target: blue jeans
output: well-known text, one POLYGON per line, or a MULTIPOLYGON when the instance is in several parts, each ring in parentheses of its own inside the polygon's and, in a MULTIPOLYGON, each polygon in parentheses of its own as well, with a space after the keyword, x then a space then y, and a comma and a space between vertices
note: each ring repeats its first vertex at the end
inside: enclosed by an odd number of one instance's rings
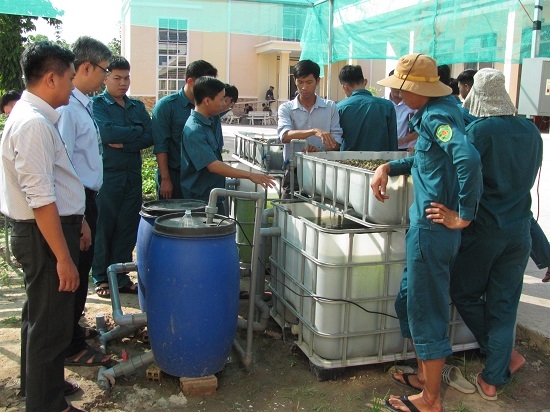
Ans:
POLYGON ((530 256, 540 270, 541 269, 548 268, 550 265, 550 246, 549 242, 542 229, 536 220, 532 217, 530 221, 530 233, 532 241, 530 256))

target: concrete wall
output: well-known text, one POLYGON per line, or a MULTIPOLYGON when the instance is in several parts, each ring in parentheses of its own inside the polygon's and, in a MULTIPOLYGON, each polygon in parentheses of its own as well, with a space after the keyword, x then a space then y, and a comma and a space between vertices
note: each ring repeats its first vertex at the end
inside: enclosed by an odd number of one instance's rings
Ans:
POLYGON ((130 41, 123 41, 123 55, 129 60, 131 67, 131 87, 129 91, 129 95, 156 96, 157 86, 157 49, 158 51, 157 40, 158 36, 156 28, 137 26, 131 28, 131 37, 130 41))

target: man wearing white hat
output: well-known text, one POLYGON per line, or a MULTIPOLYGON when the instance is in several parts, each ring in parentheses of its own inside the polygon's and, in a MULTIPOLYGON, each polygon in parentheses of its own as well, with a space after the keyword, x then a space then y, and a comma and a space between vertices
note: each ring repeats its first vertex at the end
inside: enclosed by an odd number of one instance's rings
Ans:
MULTIPOLYGON (((461 250, 457 257, 451 273, 451 297, 464 321, 486 353, 485 370, 472 379, 479 393, 486 400, 497 400, 497 386, 507 384, 512 374, 526 362, 518 353, 513 357, 514 334, 517 311, 523 283, 523 277, 531 246, 530 226, 531 212, 531 189, 542 161, 542 138, 534 123, 524 118, 514 116, 516 110, 505 88, 505 76, 495 69, 482 69, 475 74, 473 86, 463 105, 477 119, 467 127, 467 137, 481 155, 484 189, 475 221, 462 231, 461 250)), ((431 212, 452 219, 456 217, 456 213, 441 205, 437 205, 431 212)))
MULTIPOLYGON (((393 75, 381 80, 378 84, 400 90, 400 94, 407 107, 418 110, 409 123, 418 134, 415 156, 386 163, 377 169, 370 185, 376 198, 383 202, 389 197, 385 194, 388 176, 411 174, 414 182, 414 201, 410 211, 410 227, 406 239, 406 264, 395 306, 403 336, 412 339, 418 360, 418 375, 409 384, 423 391, 418 395, 397 397, 392 395, 386 402, 386 406, 397 411, 442 411, 442 402, 440 392, 441 376, 446 357, 453 353, 447 334, 449 319, 449 281, 451 265, 457 254, 460 243, 460 229, 464 228, 474 219, 481 193, 482 183, 479 153, 465 138, 465 128, 458 106, 443 97, 451 94, 452 89, 439 81, 436 62, 428 56, 420 54, 411 54, 400 58, 393 75), (444 205, 450 210, 458 211, 453 221, 447 221, 427 212, 434 202, 444 205)), ((401 375, 395 375, 393 379, 398 380, 401 375)))

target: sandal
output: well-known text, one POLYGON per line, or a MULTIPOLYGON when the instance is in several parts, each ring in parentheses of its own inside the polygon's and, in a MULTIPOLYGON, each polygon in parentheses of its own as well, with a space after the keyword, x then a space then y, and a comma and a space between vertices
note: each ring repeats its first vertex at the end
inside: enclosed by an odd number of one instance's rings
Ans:
POLYGON ((467 394, 471 394, 476 392, 476 387, 463 376, 459 368, 455 366, 449 365, 445 365, 442 371, 442 382, 452 387, 460 392, 467 394))
POLYGON ((80 388, 80 386, 76 383, 65 381, 64 384, 64 396, 69 396, 77 392, 80 388))
POLYGON ((110 356, 98 351, 91 346, 87 345, 85 349, 74 355, 65 358, 65 366, 92 366, 101 365, 106 366, 111 364, 112 360, 110 356), (108 358, 105 360, 103 359, 108 358))
POLYGON ((478 375, 471 375, 469 378, 470 382, 476 387, 479 394, 483 399, 490 401, 495 401, 498 399, 498 395, 496 394, 493 396, 486 395, 478 381, 478 376, 482 374, 480 373, 476 374, 478 375))
POLYGON ((130 294, 138 294, 138 288, 137 284, 133 284, 130 286, 124 286, 119 288, 119 293, 130 294))
POLYGON ((543 279, 542 280, 543 283, 547 283, 550 282, 550 270, 548 270, 545 275, 543 279))
POLYGON ((96 286, 95 291, 98 297, 105 298, 110 298, 110 291, 109 286, 107 283, 103 283, 96 286))
MULTIPOLYGON (((420 410, 409 400, 407 395, 403 395, 403 396, 398 397, 402 404, 408 408, 410 412, 420 412, 420 410)), ((402 410, 394 407, 393 406, 390 402, 388 398, 385 402, 385 407, 390 410, 398 412, 402 410)))
POLYGON ((409 377, 412 376, 417 376, 417 375, 413 373, 409 373, 399 372, 401 373, 396 373, 393 375, 391 377, 392 382, 406 388, 411 389, 417 391, 421 391, 424 389, 413 386, 410 382, 409 377), (401 376, 403 379, 403 381, 397 379, 397 376, 401 376))

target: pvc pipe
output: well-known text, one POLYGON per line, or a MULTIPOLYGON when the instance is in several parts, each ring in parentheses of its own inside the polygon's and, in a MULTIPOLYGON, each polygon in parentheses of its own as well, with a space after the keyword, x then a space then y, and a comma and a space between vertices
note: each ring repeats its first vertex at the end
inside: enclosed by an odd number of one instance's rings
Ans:
MULTIPOLYGON (((261 294, 257 294, 255 298, 255 303, 256 307, 260 310, 260 322, 252 322, 252 327, 253 331, 258 332, 265 331, 267 327, 268 322, 270 315, 270 309, 268 305, 262 300, 261 294)), ((248 329, 249 323, 253 320, 249 319, 238 319, 237 326, 242 329, 248 329)))
POLYGON ((100 350, 104 353, 106 353, 106 346, 108 341, 118 338, 125 337, 129 335, 137 330, 141 327, 146 325, 146 324, 139 326, 134 325, 130 326, 126 325, 118 326, 107 332, 100 332, 100 338, 99 336, 100 346, 100 350))
POLYGON ((137 271, 137 266, 133 261, 128 263, 119 263, 110 265, 107 270, 113 313, 113 319, 118 325, 122 325, 140 327, 147 325, 147 317, 146 313, 130 314, 124 315, 122 311, 118 287, 117 273, 121 273, 133 271, 137 271))
MULTIPOLYGON (((262 201, 262 210, 263 208, 263 193, 257 192, 250 192, 229 190, 221 188, 214 188, 210 193, 208 205, 205 208, 206 215, 207 219, 206 224, 212 224, 215 215, 217 211, 216 203, 219 196, 229 196, 242 199, 249 200, 262 201)), ((261 215, 259 216, 257 220, 259 223, 261 215)))
POLYGON ((98 373, 98 385, 104 390, 108 390, 115 384, 115 377, 128 375, 134 373, 139 368, 155 361, 155 360, 152 350, 141 355, 130 358, 128 361, 120 363, 108 369, 104 367, 101 367, 98 373))
MULTIPOLYGON (((255 243, 260 237, 260 227, 261 217, 264 205, 264 194, 259 192, 253 192, 235 191, 219 188, 215 188, 210 193, 209 202, 205 209, 208 224, 212 224, 217 209, 216 205, 218 196, 229 196, 246 200, 255 200, 255 221, 253 239, 255 243)), ((247 330, 246 351, 238 350, 238 354, 243 354, 242 361, 245 366, 251 365, 252 361, 252 356, 253 324, 256 293, 254 289, 256 288, 256 282, 258 271, 259 250, 257 245, 252 244, 251 273, 249 291, 249 298, 247 330)), ((235 344, 238 348, 239 343, 235 340, 235 344)))
POLYGON ((531 57, 533 58, 539 56, 541 24, 542 25, 541 19, 543 7, 542 4, 542 0, 535 0, 535 5, 532 35, 531 57))
MULTIPOLYGON (((258 259, 260 270, 264 270, 267 266, 266 249, 266 237, 280 236, 281 232, 280 227, 269 227, 269 218, 274 216, 274 209, 263 209, 261 217, 261 223, 260 236, 258 240, 258 248, 259 252, 258 259)), ((256 293, 261 296, 262 296, 265 290, 264 281, 264 276, 257 276, 256 293)))

